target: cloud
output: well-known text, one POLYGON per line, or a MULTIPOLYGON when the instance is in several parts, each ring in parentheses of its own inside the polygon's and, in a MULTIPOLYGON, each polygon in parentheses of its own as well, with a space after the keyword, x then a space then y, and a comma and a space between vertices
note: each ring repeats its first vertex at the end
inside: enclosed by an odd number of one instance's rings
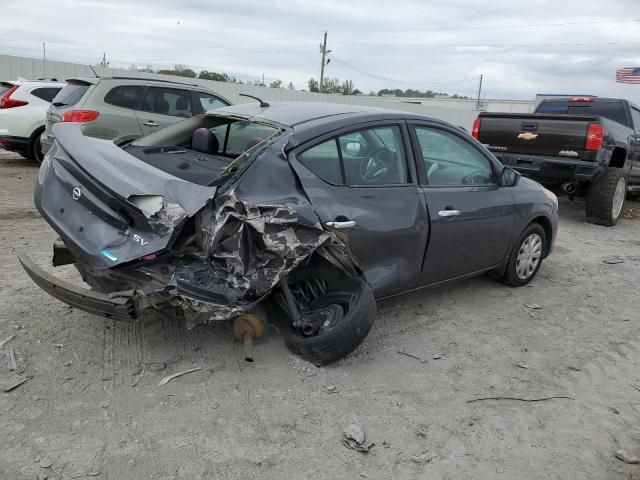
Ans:
POLYGON ((363 91, 391 88, 429 89, 474 96, 478 81, 438 85, 483 74, 487 97, 531 99, 536 93, 584 93, 640 99, 640 87, 615 84, 615 68, 640 64, 640 13, 634 18, 637 0, 609 0, 604 18, 602 4, 593 0, 540 0, 531 4, 502 0, 481 3, 474 0, 451 0, 439 3, 409 0, 390 1, 278 0, 267 2, 255 0, 222 1, 198 0, 141 2, 135 1, 28 0, 3 6, 3 30, 0 34, 0 53, 40 56, 43 41, 47 43, 48 58, 84 63, 98 63, 104 51, 113 66, 126 67, 132 64, 164 68, 183 63, 196 70, 205 69, 229 73, 240 78, 293 81, 297 88, 306 88, 307 79, 318 76, 320 65, 319 46, 322 30, 328 30, 329 47, 335 56, 350 65, 396 82, 369 76, 335 60, 326 67, 326 75, 350 79, 363 91))

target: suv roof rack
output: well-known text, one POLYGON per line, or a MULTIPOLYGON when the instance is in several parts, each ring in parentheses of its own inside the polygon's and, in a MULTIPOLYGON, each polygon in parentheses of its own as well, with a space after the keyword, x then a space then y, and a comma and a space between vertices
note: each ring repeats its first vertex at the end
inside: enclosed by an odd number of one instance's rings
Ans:
POLYGON ((109 78, 120 80, 131 80, 150 81, 155 82, 168 83, 182 85, 196 86, 200 86, 199 84, 174 81, 150 78, 140 77, 115 76, 114 76, 110 77, 102 77, 102 79, 109 78))

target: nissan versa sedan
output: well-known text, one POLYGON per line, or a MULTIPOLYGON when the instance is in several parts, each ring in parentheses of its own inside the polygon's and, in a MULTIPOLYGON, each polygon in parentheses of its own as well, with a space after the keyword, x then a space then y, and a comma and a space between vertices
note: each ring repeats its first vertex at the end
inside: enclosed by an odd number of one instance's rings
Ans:
POLYGON ((53 266, 74 264, 91 290, 58 280, 21 254, 20 262, 35 282, 54 297, 84 311, 130 322, 148 308, 168 308, 184 317, 189 324, 234 319, 234 331, 248 343, 262 331, 263 323, 277 323, 289 349, 316 364, 327 364, 350 354, 364 339, 374 323, 376 300, 489 272, 512 287, 530 283, 553 248, 558 219, 557 196, 500 164, 493 155, 462 129, 439 120, 410 113, 348 105, 293 102, 267 104, 259 100, 255 103, 230 106, 185 120, 121 148, 109 141, 83 136, 80 125, 59 124, 54 127, 56 141, 41 165, 35 196, 36 207, 61 237, 54 247, 53 266))

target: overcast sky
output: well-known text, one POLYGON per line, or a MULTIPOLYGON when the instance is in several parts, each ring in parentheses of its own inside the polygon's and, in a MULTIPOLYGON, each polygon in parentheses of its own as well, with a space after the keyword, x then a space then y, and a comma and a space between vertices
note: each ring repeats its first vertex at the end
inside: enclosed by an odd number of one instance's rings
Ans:
POLYGON ((336 59, 326 67, 326 76, 352 79, 356 87, 366 92, 383 88, 427 89, 475 96, 478 85, 476 77, 484 73, 484 97, 530 99, 537 93, 557 93, 623 96, 640 102, 640 85, 616 85, 615 68, 640 65, 640 0, 537 0, 531 3, 509 0, 385 1, 335 0, 184 0, 178 1, 4 0, 0 22, 0 53, 38 57, 42 56, 42 42, 46 42, 48 59, 97 64, 105 51, 112 66, 153 65, 155 69, 183 63, 197 71, 204 69, 230 73, 240 78, 291 81, 299 89, 307 89, 307 79, 319 76, 321 31, 328 30, 328 45, 336 59), (387 80, 374 78, 349 68, 338 60, 387 80))

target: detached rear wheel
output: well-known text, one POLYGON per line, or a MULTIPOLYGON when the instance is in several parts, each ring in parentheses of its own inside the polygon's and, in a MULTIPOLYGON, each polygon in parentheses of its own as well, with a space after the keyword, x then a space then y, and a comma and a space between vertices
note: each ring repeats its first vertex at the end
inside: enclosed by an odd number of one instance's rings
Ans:
POLYGON ((349 278, 324 282, 318 279, 311 279, 298 282, 290 287, 302 317, 296 325, 290 318, 282 333, 288 348, 294 353, 318 366, 332 363, 345 357, 356 349, 365 339, 374 323, 376 312, 376 303, 370 286, 362 278, 349 278))
POLYGON ((589 188, 586 200, 586 211, 587 221, 597 224, 607 226, 614 226, 617 222, 621 215, 626 193, 626 180, 622 169, 618 168, 608 168, 603 175, 598 178, 589 188))

